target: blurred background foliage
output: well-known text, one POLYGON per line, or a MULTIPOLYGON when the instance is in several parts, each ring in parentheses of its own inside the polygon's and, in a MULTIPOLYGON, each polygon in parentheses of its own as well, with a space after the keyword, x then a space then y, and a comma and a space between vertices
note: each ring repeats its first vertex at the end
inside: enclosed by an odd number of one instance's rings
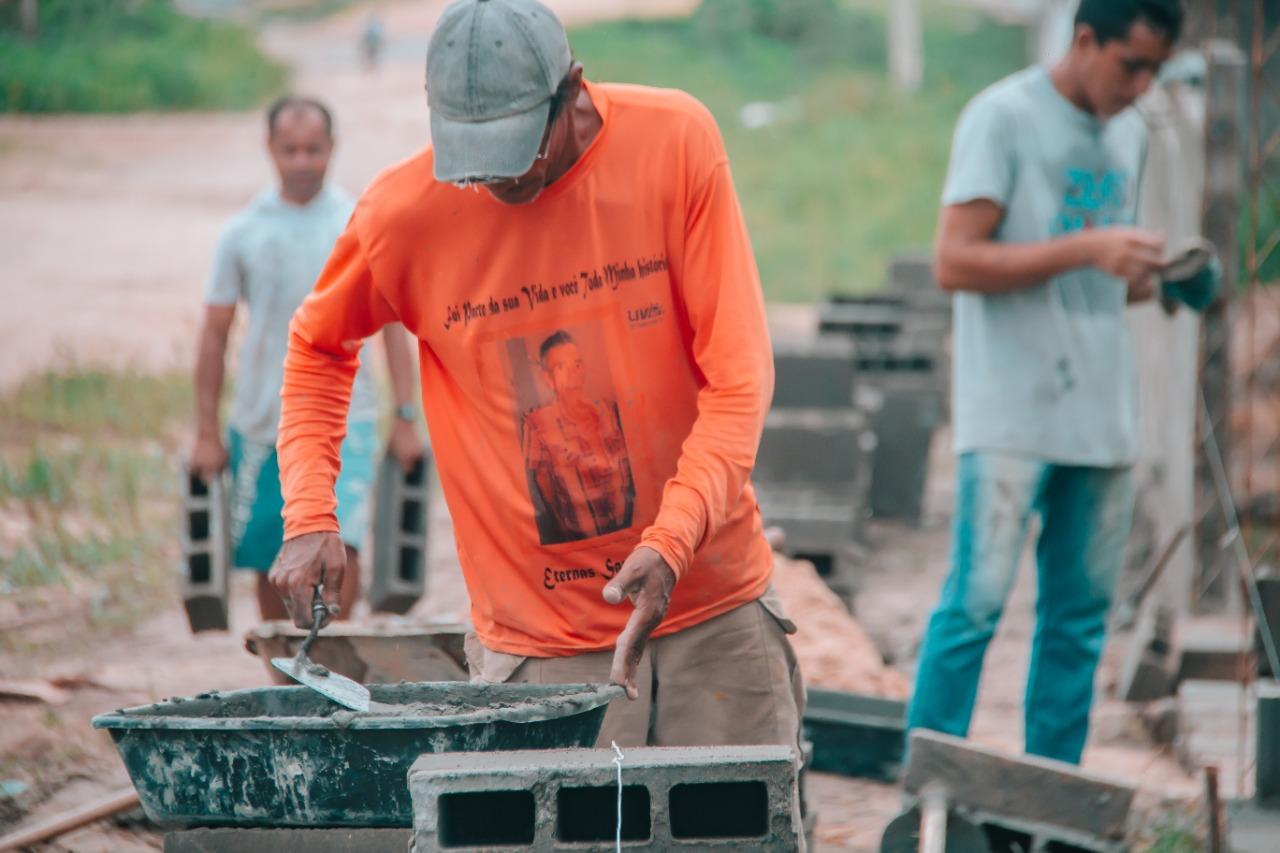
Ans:
POLYGON ((690 19, 608 22, 573 30, 570 40, 590 79, 634 82, 686 89, 709 106, 722 128, 769 300, 809 301, 832 291, 871 291, 880 288, 890 255, 931 244, 954 123, 965 103, 976 91, 1025 65, 1025 31, 1002 25, 975 11, 932 0, 923 0, 926 70, 923 89, 916 95, 898 94, 887 77, 885 4, 871 0, 704 0, 690 19))
POLYGON ((285 83, 285 70, 262 54, 251 31, 242 24, 196 18, 179 13, 170 0, 38 0, 38 28, 34 35, 24 32, 19 0, 0 1, 0 112, 123 112, 154 109, 235 109, 255 106, 285 83))

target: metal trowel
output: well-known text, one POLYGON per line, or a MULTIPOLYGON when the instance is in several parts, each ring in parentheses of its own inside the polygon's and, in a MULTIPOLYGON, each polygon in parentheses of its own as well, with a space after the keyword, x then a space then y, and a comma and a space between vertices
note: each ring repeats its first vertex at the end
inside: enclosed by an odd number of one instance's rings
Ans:
POLYGON ((370 693, 366 687, 345 676, 333 672, 308 658, 308 653, 316 639, 322 622, 330 614, 322 596, 322 584, 315 587, 312 605, 313 623, 296 656, 292 658, 283 657, 271 658, 273 666, 293 679, 325 696, 332 701, 354 711, 368 712, 370 708, 370 693))

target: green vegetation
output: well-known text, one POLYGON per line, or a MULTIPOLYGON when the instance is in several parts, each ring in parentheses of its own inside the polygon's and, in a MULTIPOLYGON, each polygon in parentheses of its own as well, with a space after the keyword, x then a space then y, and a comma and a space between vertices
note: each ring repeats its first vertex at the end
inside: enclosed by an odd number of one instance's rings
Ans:
POLYGON ((172 596, 179 494, 175 463, 175 429, 191 410, 191 390, 186 376, 149 377, 136 374, 75 369, 35 376, 0 400, 0 596, 43 595, 60 587, 89 608, 85 615, 95 625, 128 624, 154 602, 172 596))
POLYGON ((1205 849, 1201 836, 1193 825, 1194 821, 1186 815, 1172 814, 1163 817, 1134 845, 1135 849, 1151 853, 1195 853, 1205 849))
POLYGON ((926 82, 921 94, 908 98, 893 91, 885 76, 885 21, 880 10, 837 6, 833 0, 706 0, 693 19, 598 24, 573 31, 570 39, 590 78, 683 88, 701 99, 715 114, 723 130, 768 297, 772 300, 807 301, 833 291, 869 291, 881 286, 887 261, 894 252, 931 244, 953 124, 971 95, 1024 64, 1024 38, 1020 29, 997 25, 977 13, 926 0, 926 82), (744 104, 773 101, 778 121, 756 129, 745 129, 739 116, 744 104))
POLYGON ((30 40, 22 35, 17 3, 0 4, 0 112, 119 112, 151 109, 240 108, 252 107, 283 86, 285 71, 260 53, 250 32, 240 25, 192 18, 178 13, 168 0, 40 0, 38 36, 30 40))

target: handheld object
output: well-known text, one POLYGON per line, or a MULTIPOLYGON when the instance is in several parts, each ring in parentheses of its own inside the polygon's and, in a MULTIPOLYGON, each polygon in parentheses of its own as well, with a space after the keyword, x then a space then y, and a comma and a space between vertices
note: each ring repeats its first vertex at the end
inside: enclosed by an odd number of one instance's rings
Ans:
POLYGON ((308 652, 315 641, 324 618, 330 614, 322 598, 322 585, 317 585, 314 590, 312 606, 313 621, 308 635, 294 658, 278 657, 270 660, 274 667, 304 685, 318 692, 334 702, 354 711, 367 712, 370 708, 370 693, 366 687, 347 677, 331 671, 322 665, 312 662, 308 657, 308 652))
POLYGON ((1211 305, 1221 285, 1222 269, 1214 246, 1206 240, 1197 239, 1173 254, 1164 264, 1160 272, 1162 297, 1168 302, 1181 302, 1196 311, 1203 311, 1211 305))

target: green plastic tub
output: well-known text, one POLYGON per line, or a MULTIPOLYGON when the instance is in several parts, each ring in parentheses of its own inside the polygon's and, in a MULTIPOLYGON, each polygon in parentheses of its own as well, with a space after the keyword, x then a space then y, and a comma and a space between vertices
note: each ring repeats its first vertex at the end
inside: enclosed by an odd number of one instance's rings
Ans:
POLYGON ((622 695, 621 687, 594 685, 471 684, 466 681, 369 685, 372 701, 400 707, 387 712, 353 713, 302 686, 257 688, 171 700, 96 716, 92 725, 110 731, 149 818, 163 825, 361 827, 412 826, 412 811, 406 776, 411 763, 422 753, 589 747, 594 744, 608 702, 622 695))

